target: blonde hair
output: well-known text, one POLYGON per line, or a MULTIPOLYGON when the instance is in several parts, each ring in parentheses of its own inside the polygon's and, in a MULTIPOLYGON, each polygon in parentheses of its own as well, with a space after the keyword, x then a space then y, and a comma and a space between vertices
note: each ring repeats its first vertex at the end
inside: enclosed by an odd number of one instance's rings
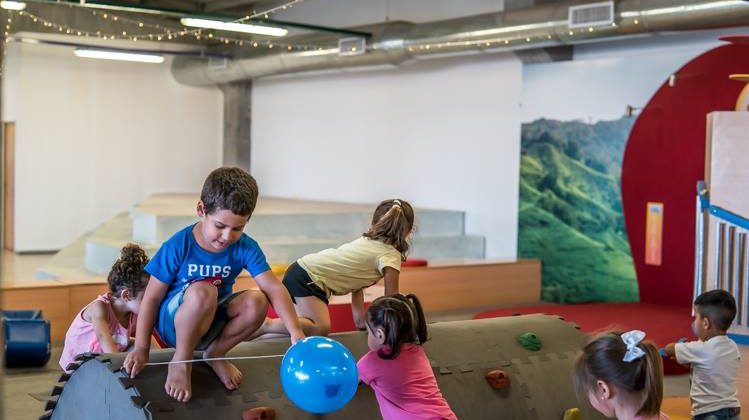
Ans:
POLYGON ((401 254, 402 261, 406 259, 406 255, 409 248, 408 240, 408 236, 413 228, 414 220, 414 212, 412 207, 407 201, 399 199, 389 199, 381 202, 374 211, 370 228, 363 236, 374 240, 378 240, 395 247, 401 254))
POLYGON ((589 392, 595 389, 597 381, 601 380, 614 387, 622 394, 625 402, 638 406, 637 415, 650 416, 659 414, 663 396, 663 367, 660 355, 656 347, 652 343, 645 341, 636 344, 640 349, 644 351, 644 355, 629 362, 623 361, 628 349, 621 336, 622 332, 607 332, 596 337, 585 346, 575 362, 572 375, 575 390, 581 400, 587 401, 589 392))

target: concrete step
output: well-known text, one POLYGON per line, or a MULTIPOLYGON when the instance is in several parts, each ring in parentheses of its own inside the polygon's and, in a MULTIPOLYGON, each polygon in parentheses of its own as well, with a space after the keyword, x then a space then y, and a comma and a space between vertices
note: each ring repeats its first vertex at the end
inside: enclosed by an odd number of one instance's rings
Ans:
MULTIPOLYGON (((37 275, 41 278, 78 277, 106 275, 125 244, 129 242, 139 243, 151 257, 163 242, 175 232, 196 221, 195 210, 197 196, 193 194, 157 194, 144 201, 128 213, 121 213, 60 251, 37 275)), ((374 205, 320 202, 262 197, 254 214, 245 231, 259 242, 271 264, 287 264, 304 255, 340 245, 359 237, 369 226, 374 205)), ((431 260, 484 259, 485 246, 483 237, 464 235, 464 213, 457 211, 429 210, 416 209, 416 228, 409 256, 431 260)))
MULTIPOLYGON (((327 238, 355 237, 366 231, 370 224, 375 205, 365 205, 342 203, 313 202, 302 200, 271 198, 262 198, 245 230, 248 235, 259 238, 280 236, 287 237, 304 237, 327 238)), ((155 195, 134 208, 131 213, 133 221, 132 240, 143 243, 160 243, 167 239, 175 232, 187 225, 196 221, 195 208, 197 197, 190 195, 155 195)), ((464 213, 459 211, 443 210, 416 209, 416 234, 424 236, 458 236, 464 234, 464 213)))
MULTIPOLYGON (((409 256, 435 261, 461 259, 479 259, 484 257, 484 241, 482 237, 476 236, 434 236, 432 237, 416 237, 413 241, 409 256)), ((256 238, 265 254, 269 264, 289 264, 304 255, 329 248, 334 248, 354 238, 256 238)), ((93 273, 104 275, 108 272, 114 262, 118 258, 120 250, 127 242, 132 242, 125 239, 117 240, 93 236, 86 241, 84 266, 87 270, 93 273)), ((150 257, 158 250, 158 245, 150 244, 141 244, 150 257)))
MULTIPOLYGON (((484 257, 484 240, 482 236, 445 236, 415 237, 412 242, 412 246, 408 253, 410 257, 432 260, 475 259, 484 257)), ((315 238, 289 240, 281 239, 266 240, 258 239, 261 247, 270 263, 288 264, 307 254, 316 252, 329 248, 334 248, 356 238, 323 239, 315 238)))
MULTIPOLYGON (((120 251, 124 245, 134 241, 124 240, 118 240, 92 237, 87 240, 85 244, 85 255, 83 265, 87 271, 100 275, 107 275, 115 262, 120 255, 120 251)), ((160 245, 150 244, 140 244, 146 252, 149 257, 153 257, 160 245)))

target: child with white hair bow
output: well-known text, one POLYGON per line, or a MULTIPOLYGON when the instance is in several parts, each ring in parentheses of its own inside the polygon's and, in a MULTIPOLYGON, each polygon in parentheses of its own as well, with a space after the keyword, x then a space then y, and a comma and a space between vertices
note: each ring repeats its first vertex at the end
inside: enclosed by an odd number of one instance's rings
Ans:
POLYGON ((663 371, 662 360, 656 347, 651 343, 643 340, 645 336, 644 331, 635 330, 627 332, 609 332, 597 336, 586 345, 576 360, 573 371, 573 380, 576 391, 581 399, 588 399, 593 407, 605 416, 622 420, 663 420, 669 418, 660 411, 663 394, 663 371))

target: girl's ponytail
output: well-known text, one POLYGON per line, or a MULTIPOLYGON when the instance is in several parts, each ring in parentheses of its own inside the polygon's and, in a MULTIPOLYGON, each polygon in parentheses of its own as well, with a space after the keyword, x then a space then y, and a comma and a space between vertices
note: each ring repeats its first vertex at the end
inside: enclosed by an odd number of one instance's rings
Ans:
POLYGON ((414 214, 413 209, 409 203, 404 200, 396 199, 382 201, 377 207, 373 215, 371 225, 368 231, 362 234, 365 237, 375 240, 379 240, 387 244, 394 246, 401 254, 404 261, 409 247, 408 240, 408 236, 413 228, 414 218, 414 214))
POLYGON ((644 342, 639 345, 646 353, 641 362, 644 376, 644 391, 646 396, 641 408, 637 414, 647 416, 659 414, 661 407, 663 396, 663 368, 662 359, 656 347, 651 342, 644 342))
POLYGON ((426 322, 424 314, 423 309, 418 298, 413 294, 409 294, 405 296, 408 301, 408 303, 411 307, 414 320, 414 329, 415 334, 418 339, 419 344, 423 345, 428 339, 426 322))

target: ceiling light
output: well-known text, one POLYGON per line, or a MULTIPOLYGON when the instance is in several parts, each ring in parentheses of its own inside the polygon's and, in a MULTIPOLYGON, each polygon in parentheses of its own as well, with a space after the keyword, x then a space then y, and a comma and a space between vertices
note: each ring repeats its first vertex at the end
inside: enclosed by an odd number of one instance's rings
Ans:
POLYGON ((17 11, 24 10, 26 7, 26 3, 22 2, 15 1, 3 0, 4 1, 0 1, 0 8, 8 10, 13 10, 17 11))
POLYGON ((284 36, 288 33, 287 29, 276 27, 253 24, 248 24, 232 22, 226 22, 215 20, 192 18, 181 18, 180 22, 185 26, 236 32, 275 36, 284 36))
POLYGON ((155 54, 133 53, 109 50, 93 49, 78 48, 74 50, 74 54, 78 57, 104 59, 126 61, 130 61, 150 63, 162 63, 165 58, 161 55, 155 54))

